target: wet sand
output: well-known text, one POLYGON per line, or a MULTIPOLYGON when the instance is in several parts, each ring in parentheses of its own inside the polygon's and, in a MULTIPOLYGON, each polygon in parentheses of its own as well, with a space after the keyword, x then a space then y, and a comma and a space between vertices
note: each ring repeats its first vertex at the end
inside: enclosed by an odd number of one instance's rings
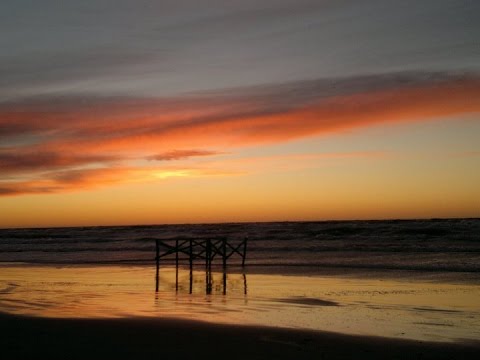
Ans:
POLYGON ((225 290, 221 273, 212 273, 212 294, 206 294, 204 271, 194 271, 190 289, 188 270, 180 269, 178 287, 175 283, 175 269, 163 267, 160 273, 159 292, 155 292, 155 271, 153 267, 137 266, 70 266, 0 265, 0 313, 15 315, 52 318, 173 318, 221 324, 261 326, 324 331, 361 336, 379 336, 391 338, 439 342, 479 341, 480 337, 479 321, 480 317, 480 286, 476 283, 405 278, 389 278, 337 275, 326 276, 310 275, 251 274, 228 273, 225 290))
POLYGON ((439 343, 345 335, 325 332, 276 328, 213 324, 201 322, 173 319, 131 318, 125 319, 61 319, 0 315, 0 344, 3 359, 45 358, 50 359, 88 359, 111 358, 115 359, 138 358, 204 358, 247 359, 414 359, 476 359, 480 353, 480 345, 473 343, 439 343))
POLYGON ((321 276, 309 273, 284 275, 280 274, 228 273, 225 281, 222 272, 212 273, 212 292, 207 295, 205 272, 197 268, 190 277, 188 270, 180 268, 177 285, 175 268, 162 268, 159 277, 159 292, 155 291, 156 285, 155 268, 142 266, 63 266, 16 264, 1 264, 0 269, 0 359, 144 359, 149 358, 182 359, 371 359, 477 359, 480 355, 480 307, 478 303, 480 288, 477 282, 437 279, 431 282, 424 278, 364 276, 357 274, 334 274, 321 276))

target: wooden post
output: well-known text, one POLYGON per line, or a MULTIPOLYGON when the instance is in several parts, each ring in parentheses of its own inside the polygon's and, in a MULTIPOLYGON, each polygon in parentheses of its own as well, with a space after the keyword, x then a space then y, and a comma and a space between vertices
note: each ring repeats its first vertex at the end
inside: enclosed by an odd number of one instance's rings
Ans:
POLYGON ((212 262, 213 258, 212 251, 212 244, 210 238, 208 241, 208 256, 209 260, 208 265, 208 270, 211 274, 212 262))
POLYGON ((189 245, 189 259, 190 273, 190 277, 189 292, 191 295, 193 288, 193 248, 192 241, 190 238, 189 245))
POLYGON ((211 240, 207 239, 206 241, 205 250, 205 267, 206 271, 208 270, 209 258, 209 244, 210 246, 209 241, 211 240))
POLYGON ((224 271, 226 268, 227 255, 226 252, 226 239, 224 238, 222 242, 222 251, 223 261, 223 265, 224 271))
POLYGON ((223 255, 223 295, 226 295, 226 285, 227 277, 226 273, 227 259, 226 246, 227 242, 225 238, 223 240, 223 255))
POLYGON ((175 251, 176 261, 176 277, 175 288, 177 292, 178 290, 178 280, 179 262, 179 242, 177 238, 176 241, 175 251))
MULTIPOLYGON (((208 264, 206 264, 205 271, 205 287, 207 296, 209 293, 210 295, 209 288, 209 275, 210 275, 208 271, 208 264)), ((206 260, 207 262, 209 261, 207 260, 206 260)))
POLYGON ((160 263, 159 265, 160 260, 159 251, 159 243, 157 239, 156 242, 156 292, 160 291, 159 290, 159 271, 160 263))
POLYGON ((245 266, 245 262, 247 249, 247 241, 248 237, 245 237, 243 244, 244 245, 243 248, 242 265, 243 268, 245 266))
POLYGON ((211 294, 211 286, 212 288, 211 279, 211 240, 207 238, 206 242, 205 251, 205 256, 206 264, 205 262, 206 280, 206 293, 207 295, 211 294))
POLYGON ((244 287, 244 295, 247 295, 247 282, 246 275, 247 274, 243 273, 244 287))
POLYGON ((189 294, 192 294, 193 286, 193 274, 191 269, 190 267, 189 278, 189 294))
POLYGON ((178 269, 179 261, 179 241, 180 240, 176 239, 175 251, 176 255, 176 266, 178 269))
POLYGON ((226 295, 227 289, 226 291, 227 285, 227 278, 226 269, 224 266, 223 275, 223 295, 226 295))

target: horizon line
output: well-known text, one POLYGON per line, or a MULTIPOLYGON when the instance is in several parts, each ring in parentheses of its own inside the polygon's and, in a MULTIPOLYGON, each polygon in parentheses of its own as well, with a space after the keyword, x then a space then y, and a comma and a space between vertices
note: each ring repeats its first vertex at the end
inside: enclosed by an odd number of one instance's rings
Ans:
POLYGON ((45 229, 79 228, 110 227, 144 227, 167 226, 180 226, 203 225, 221 225, 236 224, 279 223, 300 223, 345 222, 365 222, 410 221, 437 221, 460 220, 480 220, 480 217, 473 216, 471 217, 427 217, 405 218, 389 218, 367 219, 330 219, 308 220, 278 220, 242 221, 205 222, 180 222, 149 224, 124 224, 96 225, 50 226, 12 227, 0 227, 0 230, 11 230, 24 229, 26 230, 45 229))

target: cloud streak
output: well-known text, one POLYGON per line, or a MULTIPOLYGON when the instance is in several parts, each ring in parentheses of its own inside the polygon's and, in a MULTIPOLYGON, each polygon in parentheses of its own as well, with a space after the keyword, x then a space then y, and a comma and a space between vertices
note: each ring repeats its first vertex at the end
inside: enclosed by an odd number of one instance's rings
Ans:
POLYGON ((207 150, 175 150, 166 152, 154 155, 149 157, 148 160, 165 161, 170 161, 183 160, 188 159, 194 157, 202 157, 215 155, 224 154, 225 153, 215 151, 207 150))
POLYGON ((222 171, 209 168, 199 168, 165 167, 161 168, 155 167, 101 167, 103 168, 85 169, 79 169, 45 173, 30 180, 0 181, 0 196, 13 196, 31 194, 44 194, 66 192, 74 190, 80 190, 93 189, 120 184, 152 182, 172 178, 214 176, 230 176, 238 174, 231 171, 222 171))
POLYGON ((3 174, 27 172, 38 170, 61 168, 65 168, 83 165, 99 164, 114 161, 119 158, 113 156, 97 155, 81 155, 73 153, 38 152, 16 152, 14 148, 13 150, 0 152, 0 168, 3 174))
MULTIPOLYGON (((0 171, 10 176, 30 174, 42 181, 10 183, 0 189, 0 195, 26 193, 18 187, 30 188, 32 193, 63 191, 68 188, 84 188, 87 183, 91 186, 95 181, 63 181, 44 174, 53 170, 77 171, 102 183, 109 177, 105 175, 111 168, 112 174, 118 173, 118 163, 143 172, 144 166, 137 163, 142 159, 172 162, 217 155, 247 146, 281 143, 307 137, 337 134, 372 125, 429 120, 449 116, 480 112, 480 77, 473 74, 425 73, 400 73, 337 79, 326 79, 208 92, 173 98, 145 99, 117 98, 96 98, 83 96, 55 99, 46 98, 22 99, 0 104, 0 152, 0 171), (103 171, 86 171, 85 167, 101 166, 103 171), (223 150, 213 152, 210 147, 223 150)), ((124 175, 135 177, 132 171, 124 175)))

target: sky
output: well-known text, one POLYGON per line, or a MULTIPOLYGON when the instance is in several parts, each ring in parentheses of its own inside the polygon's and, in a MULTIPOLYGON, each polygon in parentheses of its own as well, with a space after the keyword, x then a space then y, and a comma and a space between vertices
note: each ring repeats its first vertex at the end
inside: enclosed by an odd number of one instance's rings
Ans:
POLYGON ((480 217, 480 47, 478 43, 480 2, 464 0, 355 0, 173 1, 117 0, 51 1, 3 0, 0 7, 0 227, 19 227, 265 221, 463 217, 480 217))

